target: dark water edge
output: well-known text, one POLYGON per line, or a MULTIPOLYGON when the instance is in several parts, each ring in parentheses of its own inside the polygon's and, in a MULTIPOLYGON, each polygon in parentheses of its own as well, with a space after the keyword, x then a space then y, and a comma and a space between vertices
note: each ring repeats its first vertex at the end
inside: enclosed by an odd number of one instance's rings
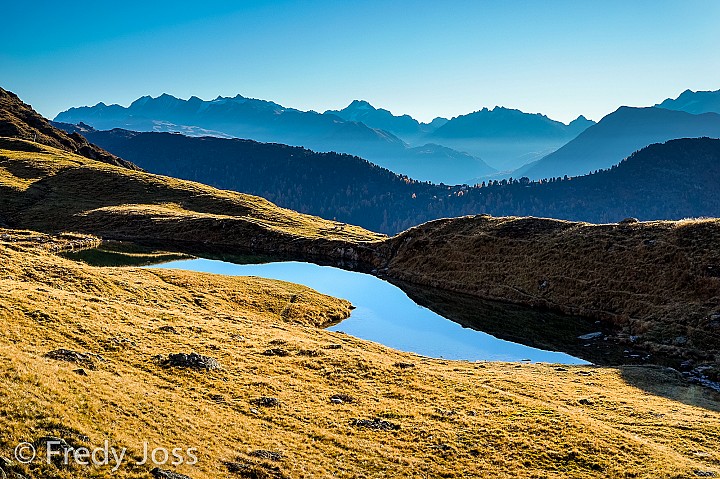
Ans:
MULTIPOLYGON (((559 351, 598 365, 611 366, 630 364, 644 364, 653 359, 646 353, 634 350, 632 346, 620 341, 615 330, 600 322, 576 316, 571 316, 551 311, 534 309, 515 304, 488 300, 465 294, 417 285, 392 279, 391 282, 400 288, 415 302, 464 327, 487 333, 497 338, 544 350, 559 351), (587 340, 579 338, 584 335, 602 333, 595 338, 587 340)), ((665 364, 669 362, 661 359, 660 363, 665 364)))
POLYGON ((62 252, 60 256, 76 261, 80 261, 89 265, 101 267, 146 266, 172 261, 190 258, 194 258, 186 254, 170 251, 159 250, 154 247, 124 242, 104 241, 99 247, 81 250, 62 252))
MULTIPOLYGON (((153 242, 138 243, 123 241, 104 241, 99 247, 81 250, 62 252, 60 256, 93 266, 102 267, 139 267, 156 265, 178 260, 201 257, 206 259, 222 261, 237 264, 258 264, 282 261, 295 261, 299 259, 294 255, 281 256, 242 251, 235 253, 222 252, 212 247, 204 247, 200 244, 195 244, 189 249, 193 254, 188 254, 180 251, 188 251, 183 245, 165 245, 153 242)), ((319 262, 315 264, 335 266, 336 262, 319 262)))

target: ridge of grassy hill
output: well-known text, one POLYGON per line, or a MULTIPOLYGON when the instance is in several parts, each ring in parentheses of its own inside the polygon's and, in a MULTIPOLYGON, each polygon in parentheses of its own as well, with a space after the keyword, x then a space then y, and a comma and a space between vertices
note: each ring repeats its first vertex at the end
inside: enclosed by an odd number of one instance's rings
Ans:
POLYGON ((152 448, 197 447, 197 465, 159 466, 184 476, 153 476, 191 479, 228 478, 444 477, 681 478, 720 473, 719 433, 720 400, 708 390, 682 381, 676 371, 655 367, 631 366, 615 368, 537 364, 477 363, 424 358, 318 328, 348 315, 349 304, 297 285, 269 280, 156 269, 92 267, 56 256, 52 251, 72 247, 71 241, 97 241, 75 235, 55 237, 28 231, 0 230, 0 429, 0 467, 8 477, 47 478, 149 478, 153 465, 137 465, 146 439, 152 448), (64 440, 70 447, 102 448, 106 439, 112 447, 129 449, 120 469, 44 463, 43 457, 25 466, 12 459, 13 449, 21 440, 40 444, 50 436, 64 440), (175 367, 163 360, 171 354, 196 352, 217 370, 175 367))
POLYGON ((385 274, 392 278, 417 284, 470 294, 488 299, 497 299, 597 319, 618 327, 625 338, 631 338, 634 345, 651 352, 714 365, 708 373, 720 379, 720 223, 720 219, 643 222, 632 221, 600 225, 539 218, 493 217, 482 215, 433 221, 411 229, 389 240, 386 245, 390 250, 385 274))
POLYGON ((22 140, 5 138, 0 140, 0 220, 11 227, 32 229, 46 232, 73 231, 95 234, 106 238, 180 245, 184 250, 219 249, 229 253, 235 250, 253 250, 279 254, 334 259, 359 260, 359 254, 370 254, 369 246, 386 237, 357 227, 298 213, 278 207, 259 197, 217 189, 196 183, 137 171, 91 160, 68 152, 22 140))
POLYGON ((132 163, 124 160, 88 142, 84 137, 77 133, 69 134, 51 125, 49 121, 40 115, 28 105, 24 103, 13 93, 0 88, 0 137, 7 137, 25 139, 73 153, 95 160, 132 169, 139 169, 132 163))

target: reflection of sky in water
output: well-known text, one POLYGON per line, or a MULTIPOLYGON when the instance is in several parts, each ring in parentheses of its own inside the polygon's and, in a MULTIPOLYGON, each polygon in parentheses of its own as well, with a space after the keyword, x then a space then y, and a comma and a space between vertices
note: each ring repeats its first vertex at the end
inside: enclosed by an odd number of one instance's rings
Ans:
POLYGON ((287 281, 305 285, 322 293, 349 300, 356 308, 352 313, 351 317, 328 329, 334 331, 342 331, 357 337, 377 342, 399 350, 413 352, 426 356, 450 359, 516 361, 525 360, 571 364, 582 364, 586 362, 563 353, 546 351, 499 339, 485 333, 463 327, 415 303, 399 288, 374 276, 300 262, 283 262, 241 265, 205 259, 194 259, 177 261, 152 267, 172 268, 215 273, 226 275, 256 276, 287 281))

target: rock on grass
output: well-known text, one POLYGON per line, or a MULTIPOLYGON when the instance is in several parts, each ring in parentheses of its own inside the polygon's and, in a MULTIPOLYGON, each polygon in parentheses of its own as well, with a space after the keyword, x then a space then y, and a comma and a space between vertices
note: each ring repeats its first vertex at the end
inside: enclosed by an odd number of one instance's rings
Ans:
POLYGON ((395 367, 396 367, 400 369, 410 369, 415 367, 415 364, 406 362, 397 362, 392 365, 395 367))
POLYGON ((217 359, 195 353, 185 354, 187 353, 176 353, 174 354, 170 354, 166 359, 161 362, 163 366, 188 368, 202 370, 215 370, 222 369, 217 359))
POLYGON ((253 405, 265 407, 280 407, 280 402, 277 398, 273 397, 267 397, 263 396, 258 398, 253 399, 250 401, 253 405))
POLYGON ((97 368, 94 355, 87 353, 80 353, 76 351, 61 348, 49 352, 45 354, 45 357, 56 360, 69 362, 81 365, 88 369, 96 370, 97 368))
POLYGON ((349 395, 340 393, 342 394, 335 394, 330 397, 330 401, 334 403, 340 404, 345 403, 351 403, 355 402, 355 398, 349 395))
POLYGON ((388 431, 399 430, 400 426, 391 422, 378 418, 371 419, 353 419, 350 424, 358 427, 367 428, 372 430, 381 431, 388 431))
POLYGON ((185 475, 166 470, 161 469, 157 467, 149 471, 155 479, 191 479, 190 477, 185 475))
POLYGON ((286 350, 282 348, 272 348, 264 351, 262 354, 266 356, 274 356, 285 357, 289 356, 290 353, 286 350))
POLYGON ((272 451, 264 450, 256 450, 248 454, 251 456, 272 461, 278 461, 282 460, 283 456, 281 453, 272 451))

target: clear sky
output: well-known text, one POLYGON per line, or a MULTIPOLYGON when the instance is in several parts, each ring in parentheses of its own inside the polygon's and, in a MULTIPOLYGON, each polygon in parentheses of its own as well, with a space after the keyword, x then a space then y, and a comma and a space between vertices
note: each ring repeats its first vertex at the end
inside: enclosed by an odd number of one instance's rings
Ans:
POLYGON ((621 105, 645 106, 688 90, 720 90, 720 0, 552 0, 458 1, 446 0, 340 1, 172 1, 66 1, 4 2, 0 41, 0 86, 15 92, 48 118, 69 107, 104 102, 126 105, 142 95, 168 93, 183 98, 240 95, 271 100, 300 109, 322 111, 346 106, 352 99, 365 99, 396 114, 407 113, 426 121, 436 116, 452 116, 497 105, 544 113, 565 122, 581 114, 597 120, 621 105))

